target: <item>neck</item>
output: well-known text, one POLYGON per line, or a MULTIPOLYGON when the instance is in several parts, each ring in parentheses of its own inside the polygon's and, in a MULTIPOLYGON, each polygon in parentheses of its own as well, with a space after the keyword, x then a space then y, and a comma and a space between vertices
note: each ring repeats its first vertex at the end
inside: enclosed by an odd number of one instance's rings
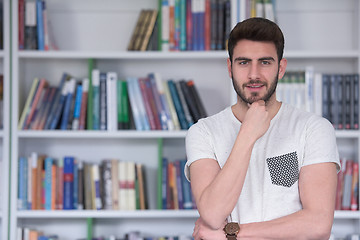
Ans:
MULTIPOLYGON (((238 97, 237 102, 237 103, 232 106, 232 111, 235 117, 241 122, 242 122, 249 108, 249 104, 245 102, 238 97)), ((278 101, 277 101, 275 96, 273 96, 273 99, 268 99, 270 100, 266 102, 266 109, 269 113, 272 120, 275 117, 278 112, 280 108, 282 103, 278 101)))

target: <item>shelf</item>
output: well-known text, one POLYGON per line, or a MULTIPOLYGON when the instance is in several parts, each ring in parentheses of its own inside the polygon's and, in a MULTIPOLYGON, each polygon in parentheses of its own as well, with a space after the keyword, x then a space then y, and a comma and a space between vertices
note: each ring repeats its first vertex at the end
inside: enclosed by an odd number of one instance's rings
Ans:
MULTIPOLYGON (((167 52, 147 51, 142 52, 136 51, 86 51, 19 51, 18 54, 19 58, 24 58, 69 59, 86 59, 90 58, 103 59, 175 59, 226 59, 228 55, 227 51, 177 51, 179 52, 171 51, 167 52)), ((331 51, 312 51, 306 50, 302 51, 298 50, 293 50, 284 52, 284 57, 290 59, 315 58, 313 59, 334 58, 356 59, 359 55, 359 50, 331 51)))
POLYGON ((285 51, 284 53, 284 57, 290 59, 309 59, 307 58, 319 59, 336 58, 336 59, 340 58, 349 59, 357 59, 359 56, 359 51, 357 50, 349 50, 339 51, 341 50, 334 51, 328 50, 330 51, 313 51, 305 50, 303 51, 285 51))
POLYGON ((360 133, 359 130, 336 130, 335 133, 336 137, 339 138, 358 138, 360 137, 360 133))
POLYGON ((19 58, 34 58, 39 59, 43 58, 48 59, 86 59, 90 58, 101 59, 124 59, 128 60, 132 59, 136 59, 140 60, 145 59, 226 59, 228 56, 226 51, 194 51, 172 52, 145 51, 144 52, 134 51, 133 52, 127 51, 63 51, 19 51, 18 54, 19 58))
POLYGON ((47 210, 27 210, 23 211, 17 211, 17 218, 68 218, 130 218, 137 218, 141 219, 146 218, 195 218, 199 217, 197 210, 146 210, 126 211, 104 210, 64 210, 66 211, 59 210, 55 210, 51 211, 47 210))
POLYGON ((335 211, 334 218, 337 219, 360 219, 360 211, 335 211))
POLYGON ((161 130, 157 131, 154 130, 150 131, 122 130, 124 131, 93 131, 89 130, 83 131, 68 131, 56 130, 40 131, 27 130, 18 132, 18 137, 23 138, 150 138, 148 139, 155 138, 185 138, 187 132, 186 130, 176 131, 165 131, 161 130))

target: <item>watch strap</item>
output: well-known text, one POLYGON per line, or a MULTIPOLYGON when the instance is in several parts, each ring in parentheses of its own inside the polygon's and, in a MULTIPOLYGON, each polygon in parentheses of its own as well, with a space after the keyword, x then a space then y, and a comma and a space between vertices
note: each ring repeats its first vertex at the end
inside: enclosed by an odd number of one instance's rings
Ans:
POLYGON ((233 235, 227 234, 226 236, 227 240, 236 240, 237 239, 236 236, 237 235, 233 235))

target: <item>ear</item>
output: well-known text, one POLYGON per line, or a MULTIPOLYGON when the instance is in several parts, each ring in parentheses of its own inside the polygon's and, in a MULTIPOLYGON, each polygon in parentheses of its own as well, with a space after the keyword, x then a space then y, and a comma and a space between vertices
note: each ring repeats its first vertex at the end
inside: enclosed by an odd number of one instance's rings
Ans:
POLYGON ((227 58, 227 64, 229 77, 232 78, 232 71, 231 66, 232 68, 231 63, 231 62, 230 58, 227 58))
POLYGON ((278 78, 281 79, 282 79, 285 73, 287 65, 287 60, 288 59, 282 58, 280 62, 279 69, 279 74, 278 78))

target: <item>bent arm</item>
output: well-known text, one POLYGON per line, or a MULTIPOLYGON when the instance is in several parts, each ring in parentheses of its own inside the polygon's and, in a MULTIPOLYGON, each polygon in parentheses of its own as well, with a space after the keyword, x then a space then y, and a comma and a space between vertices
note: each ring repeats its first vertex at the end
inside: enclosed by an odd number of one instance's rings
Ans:
POLYGON ((334 216, 337 175, 335 163, 320 163, 306 166, 301 169, 299 179, 299 185, 300 197, 303 207, 303 209, 293 214, 269 221, 256 223, 242 224, 238 235, 238 239, 256 238, 257 239, 329 239, 334 216))
POLYGON ((236 141, 228 159, 221 170, 216 160, 202 159, 196 161, 190 165, 191 186, 196 202, 198 210, 203 221, 214 229, 218 229, 224 221, 231 213, 235 206, 240 195, 245 178, 249 163, 252 149, 255 141, 252 142, 248 140, 245 133, 240 130, 236 141))

